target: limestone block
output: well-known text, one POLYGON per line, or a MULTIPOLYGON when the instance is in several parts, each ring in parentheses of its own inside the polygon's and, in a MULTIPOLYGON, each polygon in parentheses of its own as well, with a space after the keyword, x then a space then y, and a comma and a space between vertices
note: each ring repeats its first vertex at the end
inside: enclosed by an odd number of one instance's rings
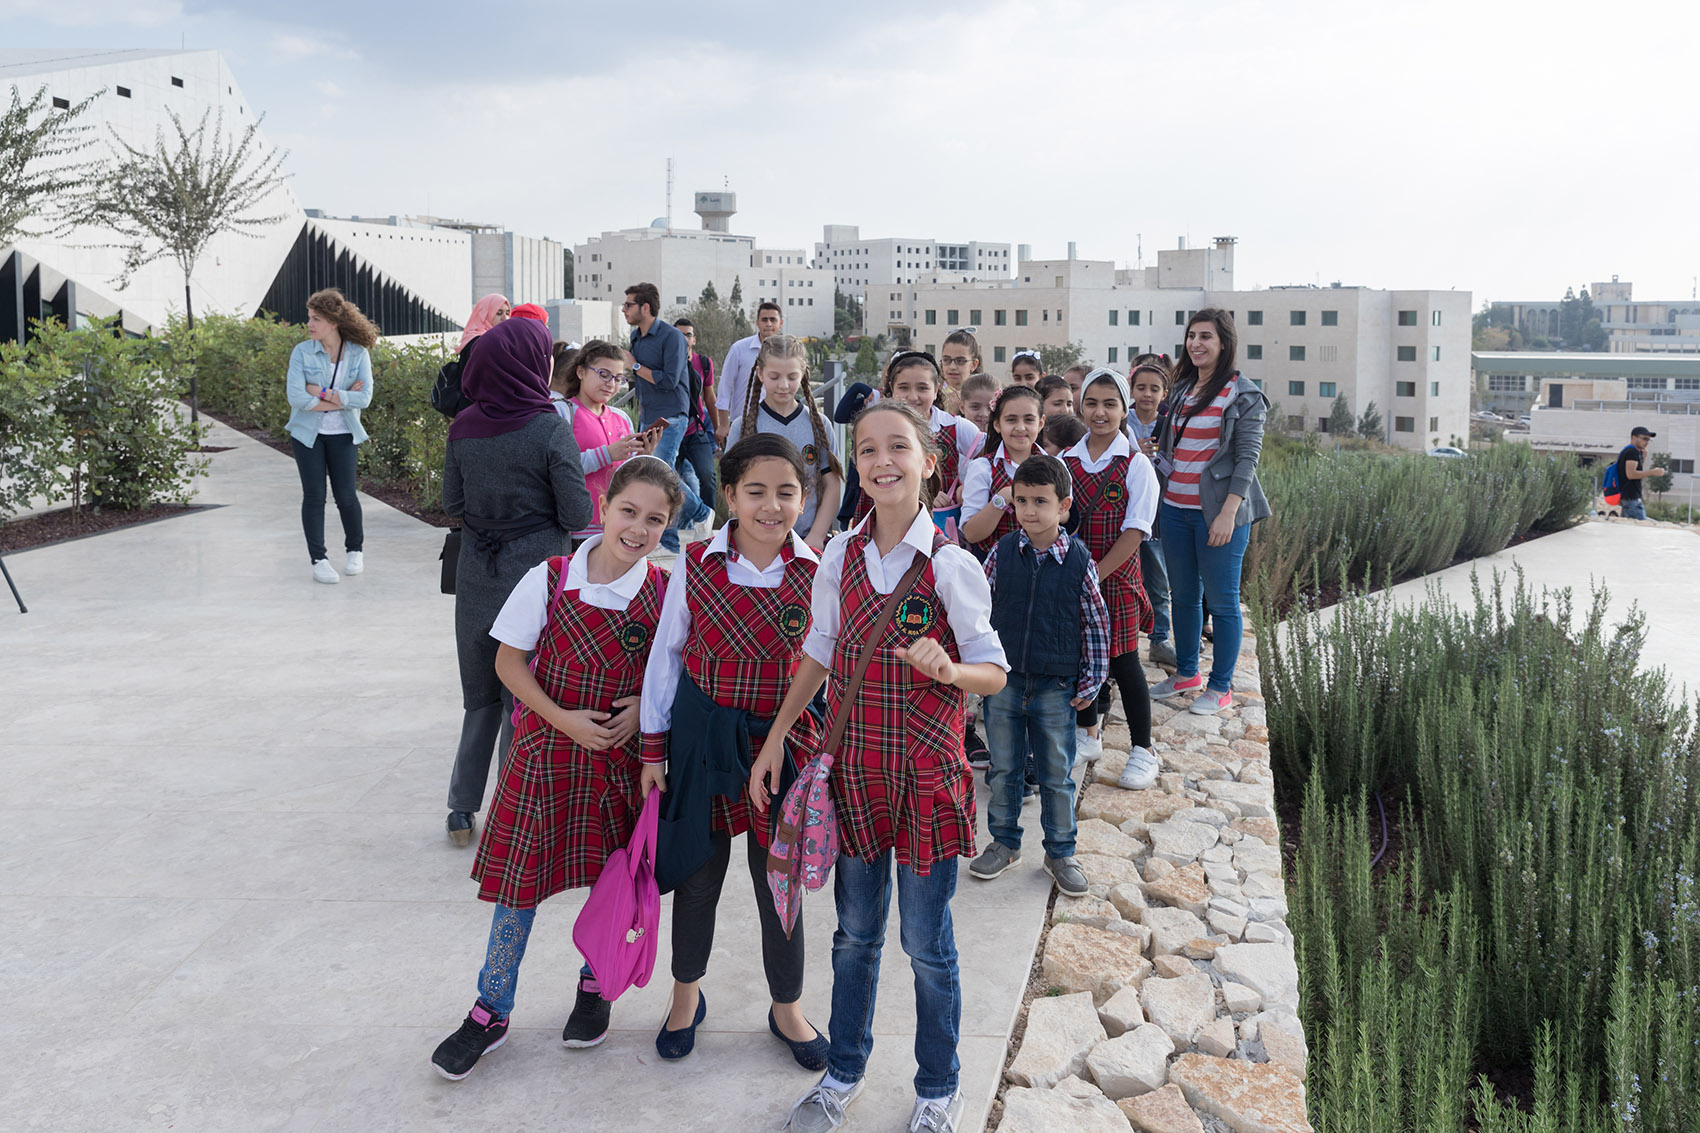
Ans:
POLYGON ((1206 1023, 1197 1031, 1194 1041, 1198 1049, 1205 1054, 1221 1057, 1226 1057, 1236 1050, 1235 1026, 1231 1018, 1221 1017, 1206 1023))
POLYGON ((1281 1064, 1258 1064, 1191 1053, 1182 1055, 1171 1068, 1171 1080, 1180 1086, 1188 1102, 1197 1110, 1221 1119, 1237 1133, 1312 1133, 1305 1109, 1304 1081, 1281 1064))
POLYGON ((1207 865, 1206 873, 1210 890, 1213 896, 1225 898, 1243 906, 1249 913, 1249 906, 1244 906, 1244 897, 1237 879, 1237 871, 1232 871, 1231 867, 1224 867, 1230 872, 1226 874, 1218 873, 1213 875, 1207 865))
POLYGON ((1116 1103, 1137 1133, 1205 1133, 1202 1123, 1178 1086, 1168 1082, 1160 1089, 1135 1097, 1121 1100, 1116 1103))
POLYGON ((1278 876, 1281 872, 1282 864, 1280 852, 1272 842, 1253 844, 1243 842, 1233 848, 1233 861, 1236 867, 1247 874, 1260 872, 1278 876))
POLYGON ((1227 826, 1230 821, 1230 817, 1218 809, 1200 806, 1178 812, 1168 821, 1189 821, 1206 823, 1217 828, 1218 832, 1227 826))
POLYGON ((1154 727, 1162 726, 1184 709, 1173 707, 1164 701, 1152 701, 1151 706, 1151 720, 1154 727))
POLYGON ((1284 920, 1289 912, 1288 904, 1284 897, 1278 898, 1252 898, 1248 901, 1250 908, 1248 919, 1255 921, 1267 921, 1284 920))
POLYGON ((1176 1049, 1181 1049, 1191 1042, 1198 1029, 1216 1018, 1215 987, 1210 977, 1194 969, 1186 974, 1170 979, 1155 978, 1147 979, 1140 988, 1141 1004, 1149 1021, 1160 1027, 1173 1041, 1176 1049))
POLYGON ((1279 943, 1284 944, 1289 942, 1287 934, 1280 929, 1281 921, 1248 923, 1244 938, 1249 943, 1279 943))
POLYGON ((1131 882, 1113 887, 1109 892, 1107 898, 1122 916, 1129 921, 1140 921, 1140 913, 1149 905, 1141 882, 1131 882))
POLYGON ((1247 928, 1247 919, 1212 908, 1206 917, 1208 926, 1215 932, 1227 937, 1231 941, 1236 941, 1242 938, 1247 928))
POLYGON ((1209 848, 1202 853, 1201 860, 1206 863, 1232 863, 1233 853, 1231 845, 1219 842, 1218 844, 1209 848))
POLYGON ((1075 898, 1059 894, 1054 902, 1051 919, 1053 924, 1070 923, 1085 925, 1102 929, 1108 922, 1121 920, 1119 912, 1108 901, 1090 896, 1075 898))
POLYGON ((1195 862, 1200 854, 1218 841, 1216 829, 1207 823, 1178 821, 1171 819, 1149 826, 1148 831, 1153 856, 1180 865, 1195 862))
POLYGON ((1140 1003, 1137 989, 1131 986, 1120 989, 1098 1008, 1098 1015, 1106 1033, 1112 1040, 1146 1022, 1140 1003))
POLYGON ((1272 813, 1273 800, 1271 788, 1265 784, 1217 780, 1202 780, 1199 788, 1212 799, 1231 802, 1238 806, 1243 815, 1255 817, 1269 817, 1272 813))
POLYGON ((1081 993, 1035 999, 1029 1009, 1027 1026, 1020 1049, 1006 1072, 1009 1080, 1017 1085, 1049 1088, 1066 1077, 1084 1071, 1087 1052, 1106 1037, 1089 994, 1081 993))
POLYGON ((1182 793, 1186 784, 1186 776, 1179 772, 1171 771, 1162 771, 1158 777, 1157 788, 1167 793, 1177 795, 1182 793))
POLYGON ((1016 1087, 1005 1092, 1003 1115, 996 1133, 1128 1133, 1128 1121, 1114 1103, 1100 1093, 1084 1097, 1053 1089, 1033 1089, 1016 1087))
POLYGON ((1226 1008, 1232 1015, 1258 1011, 1262 1005, 1262 996, 1252 988, 1230 980, 1224 980, 1220 988, 1226 1008))
POLYGON ((1138 986, 1151 971, 1150 962, 1143 957, 1143 942, 1140 938, 1077 924, 1062 924, 1051 928, 1041 964, 1046 982, 1067 992, 1089 992, 1094 1003, 1103 1002, 1124 986, 1138 986))
POLYGON ((1181 955, 1197 960, 1207 960, 1212 959, 1221 945, 1228 943, 1225 937, 1218 935, 1211 935, 1190 940, 1181 948, 1181 955))
POLYGON ((1139 836, 1138 831, 1130 831, 1122 824, 1137 818, 1141 824, 1162 821, 1178 811, 1190 807, 1192 802, 1160 790, 1129 791, 1116 787, 1113 783, 1095 782, 1082 793, 1077 812, 1079 819, 1097 818, 1122 828, 1124 833, 1139 836))
POLYGON ((1185 910, 1153 906, 1140 911, 1140 922, 1151 931, 1151 950, 1153 956, 1180 953, 1186 944, 1193 939, 1207 935, 1206 927, 1197 916, 1185 910))
POLYGON ((1141 879, 1139 866, 1128 858, 1081 852, 1076 854, 1076 860, 1087 876, 1090 896, 1104 900, 1111 889, 1124 884, 1138 883, 1141 879))
POLYGON ((1229 915, 1243 917, 1248 913, 1249 907, 1243 899, 1222 895, 1214 895, 1209 902, 1209 908, 1229 915))
POLYGON ((1259 762, 1249 763, 1239 774, 1239 781, 1246 783, 1262 785, 1273 785, 1273 774, 1266 764, 1259 762))
POLYGON ((1243 703, 1239 710, 1239 717, 1248 727, 1267 726, 1267 714, 1264 706, 1251 703, 1243 703))
POLYGON ((1216 759, 1208 755, 1181 750, 1168 749, 1164 752, 1161 760, 1165 769, 1187 775, 1194 775, 1202 778, 1225 779, 1230 777, 1225 767, 1216 759))
POLYGON ((1059 1093, 1078 1098, 1091 1098, 1103 1095, 1102 1091, 1093 1083, 1077 1075, 1069 1075, 1052 1088, 1059 1093))
POLYGON ((1197 916, 1203 916, 1208 908, 1211 896, 1203 867, 1195 863, 1181 866, 1158 880, 1147 884, 1146 895, 1148 899, 1158 901, 1173 907, 1185 909, 1197 916))
POLYGON ((1248 898, 1280 898, 1285 896, 1284 884, 1281 878, 1267 871, 1248 872, 1242 884, 1243 891, 1248 898))
POLYGON ((1230 743, 1244 738, 1246 727, 1245 723, 1236 716, 1231 716, 1224 724, 1220 736, 1224 743, 1230 743))
POLYGON ((1284 1066, 1303 1079, 1308 1061, 1308 1049, 1303 1037, 1295 1037, 1275 1026, 1262 1026, 1260 1032, 1263 1045, 1270 1062, 1284 1066))
POLYGON ((1143 842, 1122 832, 1114 825, 1101 819, 1094 818, 1079 822, 1076 834, 1076 852, 1131 859, 1143 855, 1147 848, 1143 842))
POLYGON ((1106 922, 1101 928, 1106 931, 1129 937, 1135 940, 1139 949, 1143 953, 1148 949, 1150 938, 1150 931, 1143 925, 1123 919, 1106 922))
POLYGON ((1266 943, 1227 944, 1217 950, 1214 962, 1217 971, 1226 979, 1246 986, 1257 992, 1267 1006, 1296 1008, 1298 997, 1298 973, 1292 953, 1284 944, 1266 943))
POLYGON ((1196 970, 1193 966, 1192 962, 1183 957, 1176 955, 1159 955, 1153 959, 1154 971, 1155 975, 1164 978, 1175 978, 1196 970))
POLYGON ((1169 1058, 1174 1051, 1169 1037, 1160 1027, 1147 1023, 1139 1026, 1121 1036, 1099 1043, 1087 1057, 1088 1069, 1106 1096, 1115 1100, 1155 1091, 1167 1082, 1169 1058))
POLYGON ((1214 715, 1208 716, 1196 715, 1189 712, 1172 717, 1159 728, 1154 729, 1154 735, 1171 742, 1191 734, 1202 735, 1207 734, 1214 735, 1220 733, 1224 720, 1219 716, 1214 715))

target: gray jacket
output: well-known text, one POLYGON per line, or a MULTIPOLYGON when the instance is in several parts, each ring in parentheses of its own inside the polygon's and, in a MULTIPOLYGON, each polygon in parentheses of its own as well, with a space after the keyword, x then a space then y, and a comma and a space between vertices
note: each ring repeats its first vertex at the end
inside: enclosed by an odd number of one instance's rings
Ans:
MULTIPOLYGON (((1268 398, 1252 381, 1236 373, 1231 388, 1231 398, 1223 413, 1218 451, 1207 467, 1200 483, 1200 501, 1204 520, 1211 523, 1219 513, 1231 493, 1243 498, 1236 515, 1236 527, 1261 520, 1273 514, 1256 475, 1268 407, 1268 398)), ((1172 425, 1164 428, 1159 448, 1160 456, 1172 459, 1176 437, 1172 425)), ((1171 394, 1170 405, 1179 405, 1190 389, 1180 386, 1171 394)))

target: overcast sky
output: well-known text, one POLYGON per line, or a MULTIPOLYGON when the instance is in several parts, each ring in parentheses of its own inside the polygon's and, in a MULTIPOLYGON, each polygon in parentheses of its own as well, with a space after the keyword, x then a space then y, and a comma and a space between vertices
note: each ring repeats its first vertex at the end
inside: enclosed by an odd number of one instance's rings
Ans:
POLYGON ((1082 256, 1130 265, 1187 236, 1237 235, 1239 286, 1341 281, 1383 288, 1465 288, 1484 298, 1544 298, 1617 273, 1644 299, 1689 297, 1700 269, 1694 82, 1700 7, 1688 2, 1594 4, 1486 1, 1226 3, 909 1, 519 5, 292 3, 293 23, 202 0, 0 0, 0 43, 20 47, 179 47, 221 49, 274 142, 287 147, 297 198, 339 216, 435 212, 573 242, 605 229, 640 226, 665 213, 665 159, 676 158, 674 224, 692 224, 691 192, 731 184, 741 206, 732 228, 770 246, 813 246, 824 223, 859 224, 864 235, 1030 243, 1037 257, 1061 256, 1074 239, 1082 256))

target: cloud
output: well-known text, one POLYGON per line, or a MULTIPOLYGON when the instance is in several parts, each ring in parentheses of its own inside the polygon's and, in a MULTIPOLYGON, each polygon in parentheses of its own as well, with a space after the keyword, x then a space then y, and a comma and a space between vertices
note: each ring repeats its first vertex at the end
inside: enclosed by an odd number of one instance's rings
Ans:
POLYGON ((153 27, 181 21, 184 15, 183 5, 177 0, 83 0, 77 3, 60 3, 44 4, 36 0, 0 0, 0 22, 13 20, 42 21, 58 27, 91 28, 112 25, 127 25, 137 27, 153 27))

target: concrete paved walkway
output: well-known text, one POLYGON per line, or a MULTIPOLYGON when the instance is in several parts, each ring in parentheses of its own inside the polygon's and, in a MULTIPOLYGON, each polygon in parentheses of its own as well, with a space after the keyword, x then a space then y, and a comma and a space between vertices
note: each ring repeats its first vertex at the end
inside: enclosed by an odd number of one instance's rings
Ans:
MULTIPOLYGON (((330 588, 312 582, 299 531, 299 482, 288 458, 215 425, 212 473, 199 498, 222 508, 6 557, 32 612, 0 607, 0 763, 10 790, 0 846, 0 1060, 7 1068, 0 1104, 7 1129, 282 1129, 729 1130, 773 1128, 812 1079, 767 1032, 754 905, 737 869, 727 884, 697 1051, 682 1063, 662 1064, 652 1045, 668 994, 666 924, 656 978, 616 1004, 611 1039, 593 1052, 566 1051, 559 1042, 579 962, 569 936, 581 897, 567 894, 543 906, 522 977, 513 1037, 460 1084, 438 1078, 427 1058, 472 1004, 490 914, 467 877, 473 851, 451 847, 443 833, 444 792, 460 717, 450 599, 437 593, 441 532, 365 498, 368 573, 330 588)), ((963 1129, 978 1129, 993 1096, 1050 891, 1036 853, 995 884, 962 878, 954 908, 963 975, 963 1129)), ((897 940, 894 902, 868 1089, 852 1111, 851 1129, 901 1130, 912 1105, 913 981, 897 940)), ((807 1014, 823 1029, 829 1019, 831 900, 810 897, 807 1014)), ((326 520, 334 547, 341 537, 333 508, 326 520)))

